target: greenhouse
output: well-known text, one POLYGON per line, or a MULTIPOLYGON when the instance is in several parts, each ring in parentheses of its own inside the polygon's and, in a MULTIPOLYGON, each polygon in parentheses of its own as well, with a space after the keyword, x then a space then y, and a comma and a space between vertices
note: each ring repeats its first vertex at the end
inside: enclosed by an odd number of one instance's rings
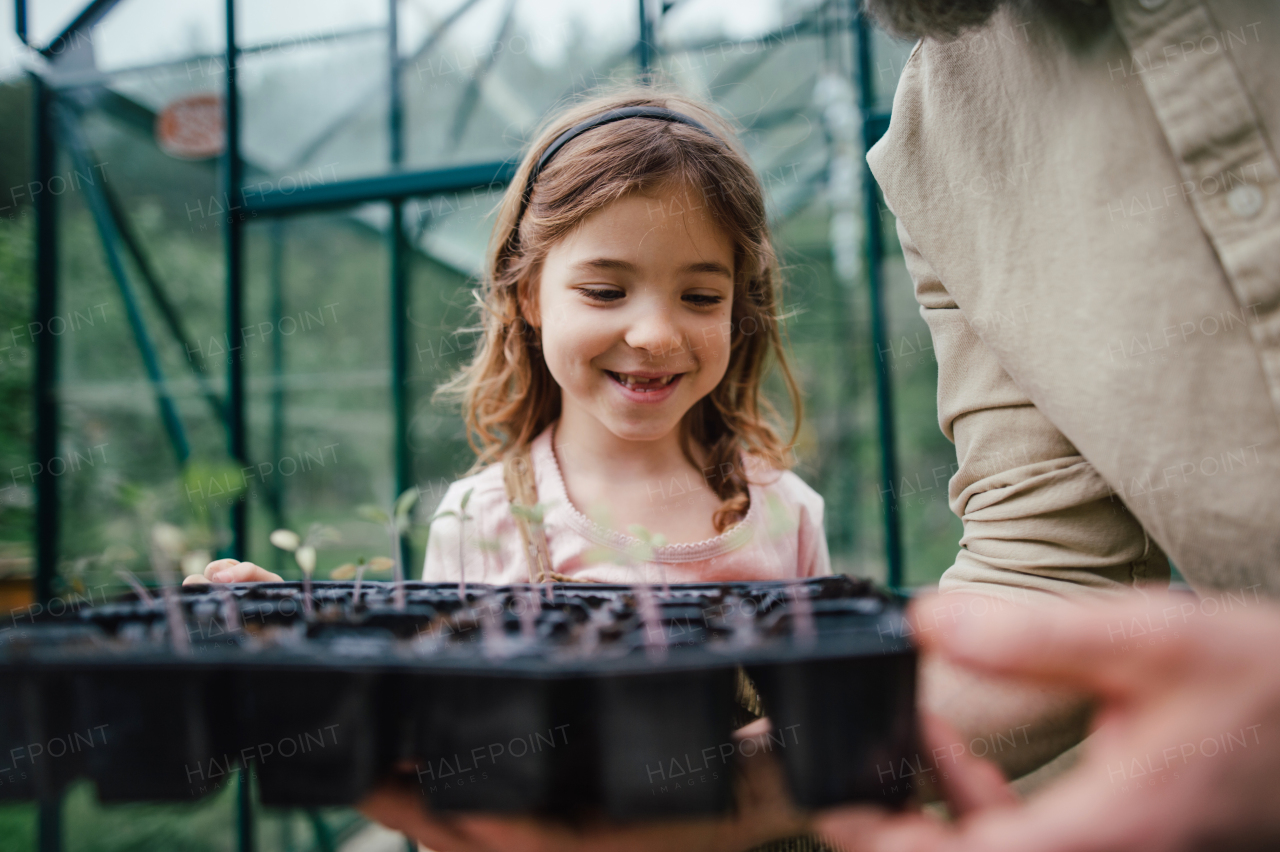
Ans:
MULTIPOLYGON (((42 613, 105 602, 136 585, 159 586, 154 550, 161 539, 186 575, 221 556, 254 561, 290 580, 304 572, 268 539, 273 530, 328 530, 313 571, 317 580, 357 561, 374 572, 400 556, 414 578, 423 560, 428 523, 446 490, 474 461, 458 410, 432 396, 475 352, 477 315, 471 291, 482 273, 494 210, 538 124, 561 103, 626 82, 660 80, 707 101, 737 125, 763 189, 784 275, 785 333, 806 407, 795 471, 826 500, 826 539, 835 571, 901 588, 932 583, 950 562, 960 530, 945 497, 955 455, 935 424, 936 363, 884 208, 863 155, 885 130, 895 84, 911 46, 874 29, 849 2, 521 2, 513 0, 371 4, 19 0, 0 100, 6 209, 0 224, 6 479, 0 501, 0 585, 13 627, 42 613), (419 495, 404 534, 391 539, 368 511, 415 489, 419 495)), ((255 806, 250 783, 233 776, 197 805, 100 805, 83 782, 56 800, 0 806, 0 849, 232 848, 344 848, 368 826, 350 811, 255 806)), ((771 394, 786 397, 775 374, 771 394)))

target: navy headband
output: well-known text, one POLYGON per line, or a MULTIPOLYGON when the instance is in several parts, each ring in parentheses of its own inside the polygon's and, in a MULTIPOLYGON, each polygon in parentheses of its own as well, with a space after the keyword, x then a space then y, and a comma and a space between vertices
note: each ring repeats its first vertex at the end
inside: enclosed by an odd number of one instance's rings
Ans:
POLYGON ((518 230, 518 226, 529 203, 534 183, 547 164, 563 146, 581 134, 600 126, 629 118, 646 118, 683 124, 695 128, 724 145, 719 137, 700 122, 682 113, 662 107, 650 106, 633 106, 610 110, 582 121, 560 134, 543 152, 527 177, 513 231, 513 239, 518 230))

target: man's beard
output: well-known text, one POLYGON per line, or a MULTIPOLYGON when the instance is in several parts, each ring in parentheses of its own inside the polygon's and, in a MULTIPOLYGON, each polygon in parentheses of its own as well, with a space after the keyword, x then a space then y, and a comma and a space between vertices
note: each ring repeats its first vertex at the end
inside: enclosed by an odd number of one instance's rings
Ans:
POLYGON ((906 37, 929 37, 941 40, 955 38, 964 30, 984 24, 1006 0, 863 0, 865 9, 891 34, 906 37))

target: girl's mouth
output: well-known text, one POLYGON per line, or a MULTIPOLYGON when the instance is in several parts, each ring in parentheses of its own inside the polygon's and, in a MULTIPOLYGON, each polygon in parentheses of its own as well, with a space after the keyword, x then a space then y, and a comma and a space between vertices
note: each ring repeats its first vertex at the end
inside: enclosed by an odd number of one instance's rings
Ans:
POLYGON ((606 370, 604 371, 633 401, 648 402, 657 402, 669 397, 684 374, 676 373, 661 376, 649 377, 606 370))

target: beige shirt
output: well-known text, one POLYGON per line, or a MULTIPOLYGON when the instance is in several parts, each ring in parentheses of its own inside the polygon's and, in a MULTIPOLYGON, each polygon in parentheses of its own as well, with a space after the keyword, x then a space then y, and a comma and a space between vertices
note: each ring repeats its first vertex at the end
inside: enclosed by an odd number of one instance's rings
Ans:
POLYGON ((1280 124, 1280 8, 1276 0, 1120 0, 1096 5, 1041 1, 1008 5, 988 26, 948 43, 919 43, 900 77, 889 131, 867 156, 891 210, 939 364, 938 410, 942 430, 956 444, 959 467, 948 488, 951 508, 963 520, 962 550, 942 581, 943 590, 1007 591, 1010 587, 1071 595, 1164 581, 1168 568, 1161 549, 1197 589, 1236 601, 1280 593, 1280 175, 1274 147, 1280 124))

